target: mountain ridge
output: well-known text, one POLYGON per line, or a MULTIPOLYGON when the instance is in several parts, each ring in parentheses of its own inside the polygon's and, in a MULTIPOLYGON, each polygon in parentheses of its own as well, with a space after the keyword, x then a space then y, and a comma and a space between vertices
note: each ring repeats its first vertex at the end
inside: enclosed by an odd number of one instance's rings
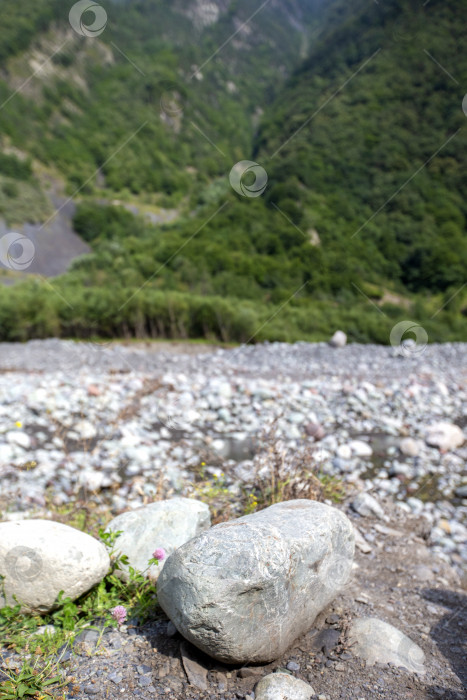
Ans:
MULTIPOLYGON (((300 49, 288 25, 277 23, 278 2, 256 14, 261 26, 247 49, 225 42, 253 12, 248 3, 217 3, 217 20, 197 32, 204 37, 202 47, 189 42, 175 50, 172 35, 186 30, 173 21, 180 5, 163 14, 164 2, 141 2, 106 6, 117 27, 104 41, 73 38, 74 55, 58 52, 55 71, 85 79, 86 90, 64 79, 47 84, 31 115, 0 112, 0 128, 10 138, 33 126, 33 158, 63 174, 78 205, 74 227, 94 252, 75 261, 68 273, 54 283, 62 296, 79 299, 83 317, 77 325, 57 303, 51 324, 42 326, 38 333, 145 335, 154 325, 152 316, 162 313, 161 334, 218 335, 224 339, 322 338, 339 323, 357 340, 388 342, 393 321, 413 315, 428 328, 431 339, 462 339, 467 254, 465 183, 458 154, 466 135, 460 90, 466 62, 457 62, 457 79, 439 65, 450 65, 458 50, 461 3, 431 3, 423 10, 405 0, 352 7, 338 0, 322 8, 287 2, 286 11, 298 7, 294 17, 306 16, 309 58, 299 66, 300 49), (232 165, 254 158, 266 171, 268 181, 263 196, 252 199, 234 193, 228 180, 232 165), (109 202, 117 200, 133 211, 177 210, 178 220, 156 227, 109 202), (42 140, 38 138, 40 120, 53 113, 42 140), (287 305, 288 320, 267 321, 287 305), (89 309, 100 298, 98 319, 89 309), (151 36, 151 26, 158 26, 158 37, 151 36), (189 309, 194 322, 184 317, 189 309)), ((17 289, 9 295, 35 294, 17 289)), ((191 9, 212 5, 191 3, 191 9)))

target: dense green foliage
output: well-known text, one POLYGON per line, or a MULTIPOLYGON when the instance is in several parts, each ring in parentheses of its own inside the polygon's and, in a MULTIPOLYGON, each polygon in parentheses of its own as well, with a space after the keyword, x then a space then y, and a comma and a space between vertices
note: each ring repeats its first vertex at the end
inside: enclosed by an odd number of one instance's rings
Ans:
POLYGON ((260 161, 272 156, 268 167, 272 183, 266 199, 288 212, 296 225, 317 227, 324 247, 346 246, 345 266, 355 276, 401 282, 413 291, 443 291, 452 286, 459 288, 467 279, 466 178, 462 160, 467 146, 466 116, 462 110, 463 89, 467 79, 467 62, 458 59, 462 40, 462 1, 432 2, 414 12, 406 0, 372 5, 349 17, 344 26, 327 35, 316 46, 305 66, 298 71, 264 122, 255 150, 260 161), (426 52, 456 75, 450 77, 426 52), (333 96, 347 79, 350 83, 333 96), (329 52, 329 43, 339 51, 329 52), (354 75, 367 60, 367 66, 354 75))
POLYGON ((1 63, 12 56, 27 48, 32 40, 36 37, 38 32, 44 31, 58 15, 63 4, 60 0, 20 0, 2 0, 1 7, 0 57, 1 63))
POLYGON ((4 176, 20 180, 25 180, 30 179, 32 173, 30 161, 21 161, 16 156, 0 153, 0 173, 4 176))
MULTIPOLYGON (((8 52, 9 85, 0 81, 0 101, 9 100, 0 113, 1 138, 64 178, 79 201, 74 228, 92 246, 93 254, 77 259, 68 273, 52 283, 57 293, 35 279, 0 291, 0 338, 11 340, 50 336, 203 337, 237 341, 321 339, 341 325, 354 340, 388 342, 391 328, 399 319, 414 318, 424 326, 431 340, 466 339, 467 278, 466 179, 461 160, 467 144, 462 85, 467 84, 467 63, 461 52, 462 2, 434 0, 422 7, 404 0, 376 3, 334 1, 318 12, 316 3, 269 5, 244 33, 203 65, 253 10, 249 1, 237 0, 216 24, 195 29, 185 10, 195 3, 142 0, 120 4, 105 4, 110 22, 99 39, 69 38, 49 63, 54 69, 36 85, 10 99, 11 89, 24 73, 28 41, 52 42, 55 50, 65 41, 63 7, 54 15, 59 25, 47 34, 51 2, 42 1, 30 17, 29 39, 8 52), (228 176, 235 161, 254 159, 266 169, 269 180, 264 196, 250 199, 233 193, 228 176), (179 215, 173 223, 156 226, 109 201, 116 198, 138 209, 176 206, 179 215), (299 61, 303 37, 309 37, 308 58, 284 85, 284 78, 299 61), (301 33, 286 17, 300 6, 301 33)), ((13 174, 17 158, 0 155, 0 170, 10 168, 9 179, 31 177, 31 171, 13 174)), ((9 28, 10 38, 0 46, 12 46, 16 32, 9 28)), ((17 161, 24 168, 30 168, 30 161, 17 161)))
MULTIPOLYGON (((71 4, 44 0, 28 16, 29 2, 6 0, 8 22, 2 28, 3 43, 0 47, 11 59, 35 37, 48 71, 40 73, 11 99, 11 87, 18 87, 30 74, 30 65, 18 58, 7 62, 8 84, 0 82, 0 104, 9 99, 0 111, 0 133, 44 163, 57 169, 67 177, 71 192, 78 187, 92 194, 97 168, 111 191, 127 189, 134 194, 149 191, 171 196, 177 201, 188 191, 225 172, 226 167, 250 152, 253 113, 284 80, 277 77, 277 68, 285 76, 298 61, 302 41, 300 32, 281 21, 283 13, 266 8, 255 28, 255 36, 238 51, 228 46, 219 57, 202 66, 235 29, 237 19, 245 20, 252 14, 249 0, 239 0, 219 22, 204 29, 195 29, 183 10, 186 3, 170 3, 165 0, 141 0, 120 4, 103 1, 108 20, 105 30, 98 38, 84 38, 70 31, 68 16, 71 4), (43 31, 53 16, 57 23, 49 33, 43 31), (225 153, 225 159, 212 147, 209 138, 225 153), (19 32, 15 23, 21 7, 22 20, 19 32), (272 50, 278 62, 271 66, 272 50), (203 68, 195 75, 196 66, 203 68)), ((311 13, 308 9, 303 18, 304 24, 311 13)))
MULTIPOLYGON (((114 274, 84 265, 85 260, 66 276, 53 282, 53 291, 48 283, 34 280, 9 288, 0 288, 0 324, 3 339, 11 341, 57 336, 87 339, 120 337, 131 338, 206 338, 210 340, 253 342, 268 340, 296 341, 301 339, 323 340, 337 327, 344 327, 355 341, 387 343, 391 330, 395 323, 407 318, 407 312, 389 303, 383 304, 379 312, 363 298, 350 300, 343 297, 340 302, 324 298, 310 301, 304 286, 294 297, 292 293, 280 303, 258 298, 249 299, 166 290, 158 275, 139 285, 136 271, 126 265, 122 248, 110 245, 101 259, 110 265, 114 259, 124 272, 114 274), (93 285, 85 282, 92 277, 93 285)), ((465 330, 465 320, 460 313, 459 295, 452 300, 447 292, 443 297, 414 303, 410 316, 419 320, 427 332, 431 341, 442 342, 460 338, 465 330), (443 304, 446 310, 432 318, 443 304)), ((163 279, 171 279, 170 270, 163 279)), ((151 267, 152 274, 161 268, 151 267)))

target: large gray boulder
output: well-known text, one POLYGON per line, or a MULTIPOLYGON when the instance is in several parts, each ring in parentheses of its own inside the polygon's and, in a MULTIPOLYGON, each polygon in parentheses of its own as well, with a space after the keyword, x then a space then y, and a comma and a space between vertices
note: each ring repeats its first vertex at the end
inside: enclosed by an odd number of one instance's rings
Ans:
MULTIPOLYGON (((145 571, 148 567, 148 562, 157 548, 163 548, 168 556, 182 545, 203 531, 210 527, 210 516, 209 507, 200 501, 181 497, 176 497, 168 500, 156 502, 135 510, 126 512, 113 519, 107 526, 107 531, 123 532, 116 540, 114 549, 116 553, 128 555, 129 565, 140 571, 145 571)), ((149 568, 147 575, 152 579, 156 581, 166 561, 160 561, 158 566, 154 565, 149 568)), ((126 566, 121 565, 123 579, 128 577, 126 566)))
POLYGON ((407 636, 395 627, 377 618, 358 618, 353 623, 349 631, 349 641, 353 654, 365 660, 368 665, 391 663, 404 668, 411 672, 423 675, 425 671, 424 661, 425 657, 423 650, 407 636))
POLYGON ((110 560, 105 546, 89 535, 66 525, 53 521, 33 519, 0 523, 0 575, 4 577, 4 587, 0 589, 0 606, 16 604, 14 595, 24 610, 46 612, 54 608, 58 594, 63 591, 65 597, 75 599, 101 581, 110 569, 110 560))
POLYGON ((295 500, 274 505, 260 512, 218 525, 188 542, 169 557, 158 581, 158 601, 183 636, 212 657, 227 663, 267 663, 281 656, 297 637, 309 629, 318 613, 328 605, 349 580, 354 554, 354 537, 352 524, 342 512, 324 504, 308 500, 295 500))

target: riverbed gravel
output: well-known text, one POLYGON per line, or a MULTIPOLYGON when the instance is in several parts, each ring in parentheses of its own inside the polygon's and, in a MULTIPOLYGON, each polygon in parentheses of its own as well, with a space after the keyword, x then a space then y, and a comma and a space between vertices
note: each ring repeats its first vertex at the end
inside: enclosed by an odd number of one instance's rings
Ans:
MULTIPOLYGON (((107 518, 157 499, 178 494, 198 496, 199 474, 213 486, 205 496, 226 492, 230 502, 254 487, 265 458, 257 460, 270 435, 279 443, 279 454, 309 460, 307 466, 322 478, 339 479, 347 494, 340 506, 354 522, 357 540, 355 572, 348 587, 315 622, 312 630, 294 644, 283 658, 266 667, 226 667, 204 657, 199 659, 205 689, 194 686, 187 671, 183 640, 163 615, 142 627, 129 623, 100 637, 93 631, 85 632, 71 650, 66 650, 67 698, 181 698, 226 700, 254 698, 257 680, 271 671, 283 669, 313 686, 316 700, 388 698, 440 698, 461 700, 466 681, 462 638, 466 630, 465 571, 467 560, 467 497, 465 432, 467 420, 467 344, 429 345, 424 352, 399 352, 391 347, 351 345, 335 349, 324 343, 270 344, 233 348, 178 343, 104 344, 48 340, 0 345, 0 507, 1 520, 48 516, 73 502, 89 504, 107 518), (351 621, 360 616, 375 616, 398 627, 422 648, 426 657, 426 674, 423 678, 387 664, 369 668, 348 647, 346 632, 351 621), (441 429, 442 446, 431 445, 441 429)), ((22 663, 19 657, 4 649, 3 668, 22 663)))
POLYGON ((352 345, 334 349, 324 343, 268 344, 227 349, 193 344, 95 344, 52 339, 0 346, 0 500, 7 518, 45 506, 50 502, 58 507, 81 495, 109 508, 113 514, 142 505, 155 496, 191 493, 201 465, 207 477, 223 477, 223 486, 234 494, 252 483, 256 439, 260 434, 273 429, 289 451, 311 445, 313 466, 319 473, 340 478, 348 489, 395 501, 402 510, 426 517, 432 548, 461 571, 467 562, 467 496, 466 475, 467 443, 448 450, 426 444, 429 427, 440 422, 465 429, 467 422, 467 344, 429 345, 423 353, 401 354, 389 347, 352 345))

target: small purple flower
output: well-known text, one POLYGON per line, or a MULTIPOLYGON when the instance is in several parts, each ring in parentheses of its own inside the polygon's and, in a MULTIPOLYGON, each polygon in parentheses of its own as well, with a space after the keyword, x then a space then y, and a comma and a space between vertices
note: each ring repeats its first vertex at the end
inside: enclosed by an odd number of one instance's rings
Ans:
POLYGON ((162 548, 157 548, 152 555, 155 560, 159 561, 163 561, 166 557, 166 553, 164 549, 162 548))
POLYGON ((127 612, 124 606, 116 606, 112 611, 112 617, 117 621, 118 625, 121 625, 126 620, 127 612))

